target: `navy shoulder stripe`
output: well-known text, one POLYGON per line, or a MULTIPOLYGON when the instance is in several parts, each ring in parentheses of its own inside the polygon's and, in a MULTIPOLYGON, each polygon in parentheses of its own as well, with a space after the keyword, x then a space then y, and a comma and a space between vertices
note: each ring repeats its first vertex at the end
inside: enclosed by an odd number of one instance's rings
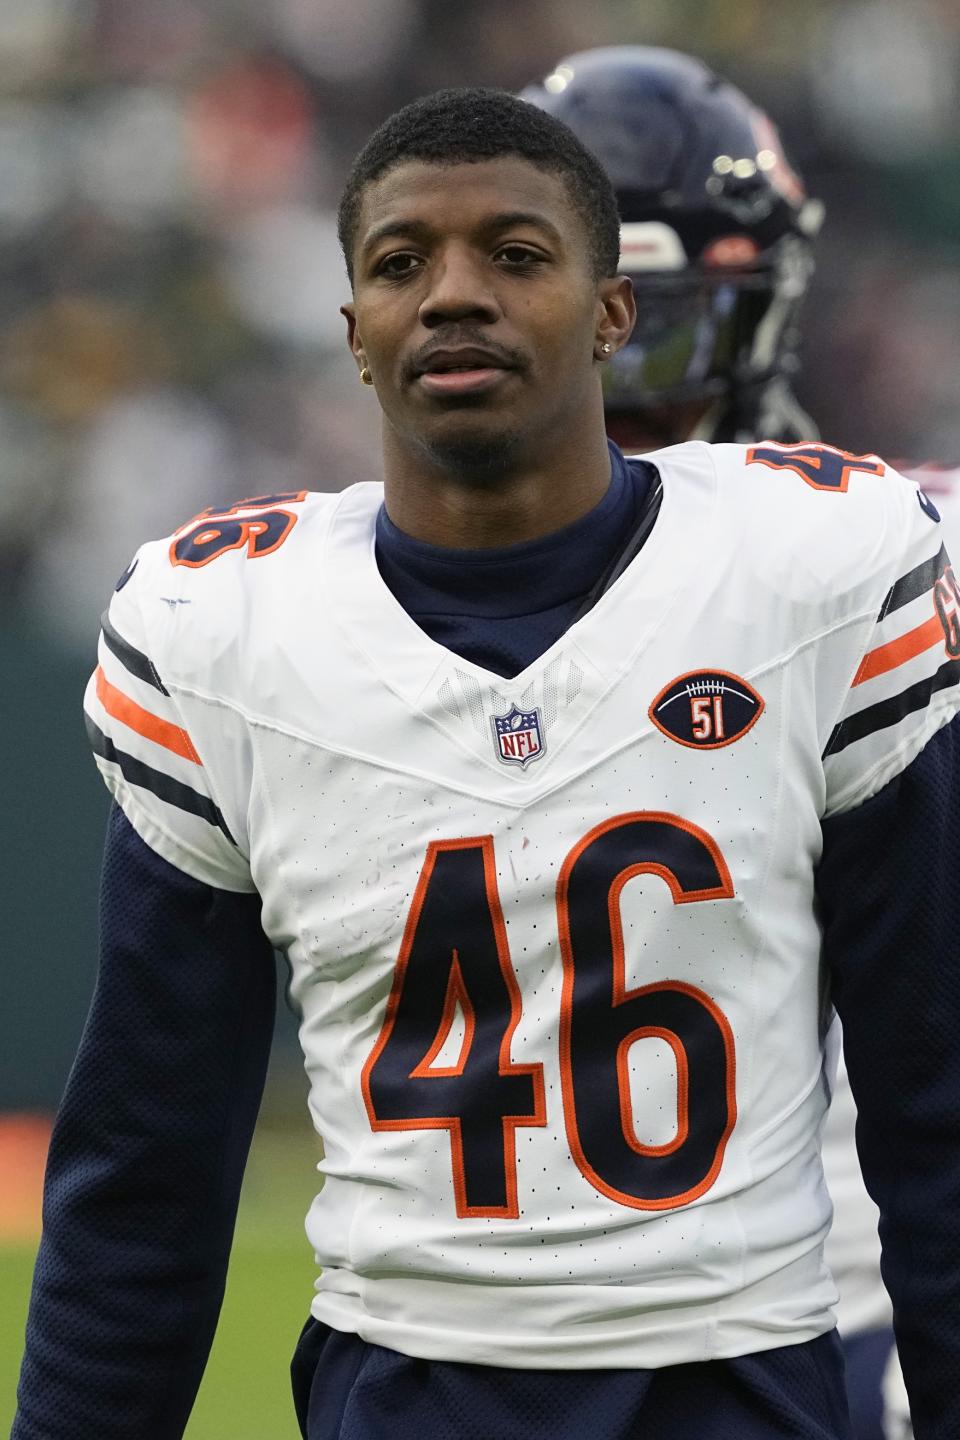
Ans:
POLYGON ((132 784, 148 790, 167 803, 203 819, 220 830, 231 843, 236 844, 219 808, 206 796, 161 771, 149 766, 128 753, 118 749, 110 738, 103 733, 89 717, 84 716, 90 744, 95 753, 108 762, 117 764, 125 778, 132 784))
POLYGON ((879 614, 880 620, 929 591, 950 563, 946 549, 942 544, 939 552, 898 579, 887 594, 879 614))
POLYGON ((906 715, 926 707, 934 693, 960 682, 960 658, 946 662, 933 674, 917 682, 898 694, 878 702, 850 716, 835 727, 823 753, 823 758, 836 754, 851 744, 875 732, 898 724, 906 715))
POLYGON ((126 669, 137 678, 152 686, 165 695, 169 694, 156 671, 150 658, 143 652, 137 649, 120 635, 110 621, 108 612, 104 612, 101 621, 102 632, 106 645, 126 669))

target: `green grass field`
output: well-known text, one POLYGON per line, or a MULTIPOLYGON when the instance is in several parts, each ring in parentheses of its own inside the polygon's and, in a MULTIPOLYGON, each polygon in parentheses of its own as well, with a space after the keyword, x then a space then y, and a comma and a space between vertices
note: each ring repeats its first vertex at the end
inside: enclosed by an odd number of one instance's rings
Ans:
MULTIPOLYGON (((309 1309, 315 1272, 313 1258, 303 1232, 303 1220, 316 1184, 315 1147, 305 1119, 302 1135, 261 1127, 255 1139, 245 1181, 224 1307, 207 1370, 186 1435, 189 1440, 298 1440, 299 1434, 290 1397, 288 1371, 290 1357, 309 1309)), ((35 1246, 0 1245, 0 1435, 7 1435, 11 1422, 35 1246)))

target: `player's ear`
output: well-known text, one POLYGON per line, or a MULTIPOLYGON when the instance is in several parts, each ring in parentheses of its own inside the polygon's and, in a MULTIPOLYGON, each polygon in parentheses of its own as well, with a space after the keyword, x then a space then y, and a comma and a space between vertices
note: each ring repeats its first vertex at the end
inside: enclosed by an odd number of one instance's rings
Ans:
POLYGON ((360 359, 363 347, 357 331, 355 308, 352 302, 347 302, 340 307, 340 312, 346 320, 347 336, 348 343, 355 358, 360 359))
POLYGON ((369 386, 372 381, 362 340, 358 332, 355 311, 353 303, 346 303, 339 308, 346 321, 348 343, 358 366, 361 382, 369 386))
POLYGON ((630 337, 636 320, 636 303, 632 281, 626 275, 603 278, 598 286, 597 325, 595 337, 595 351, 601 358, 607 358, 621 348, 630 337))

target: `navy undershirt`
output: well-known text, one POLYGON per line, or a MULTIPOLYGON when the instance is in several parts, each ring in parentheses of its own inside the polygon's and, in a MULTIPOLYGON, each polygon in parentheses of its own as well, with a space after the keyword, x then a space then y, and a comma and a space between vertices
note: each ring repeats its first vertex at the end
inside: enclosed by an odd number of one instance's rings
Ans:
POLYGON ((432 640, 482 668, 505 677, 513 677, 539 658, 564 632, 637 523, 657 473, 654 466, 640 459, 627 460, 611 443, 611 480, 604 496, 588 514, 569 525, 537 539, 501 549, 448 549, 421 542, 398 530, 382 507, 377 518, 376 557, 381 576, 400 604, 432 640))
MULTIPOLYGON (((13 1440, 131 1440, 174 1440, 181 1435, 216 1325, 242 1174, 262 1087, 272 1027, 273 958, 259 927, 257 897, 214 890, 171 866, 148 847, 119 810, 113 810, 104 862, 100 979, 55 1128, 47 1173, 44 1234, 33 1291, 13 1440)), ((858 1136, 865 1177, 883 1215, 884 1275, 898 1314, 898 1337, 913 1395, 916 1430, 929 1440, 955 1440, 960 1433, 960 1249, 960 1176, 953 1162, 960 1101, 960 827, 952 816, 960 783, 959 717, 934 736, 911 766, 863 806, 825 822, 817 880, 827 966, 844 1027, 848 1068, 860 1111, 858 1136)), ((553 535, 502 551, 437 550, 404 536, 381 513, 376 555, 386 584, 430 637, 484 668, 509 676, 526 667, 562 634, 631 531, 649 490, 654 468, 611 451, 611 486, 593 512, 553 535)), ((814 1413, 817 1400, 798 1374, 791 1436, 824 1435, 814 1413)), ((549 1373, 549 1385, 579 1386, 578 1375, 549 1373)))

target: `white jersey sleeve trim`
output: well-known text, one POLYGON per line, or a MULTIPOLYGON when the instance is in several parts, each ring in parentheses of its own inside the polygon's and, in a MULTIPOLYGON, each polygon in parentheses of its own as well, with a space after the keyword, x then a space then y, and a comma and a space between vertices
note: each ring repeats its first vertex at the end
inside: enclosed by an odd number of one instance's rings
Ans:
POLYGON ((256 887, 251 880, 244 884, 239 883, 233 870, 225 867, 219 869, 211 860, 209 854, 187 845, 182 836, 163 828, 146 806, 140 803, 136 789, 125 782, 123 776, 96 757, 99 769, 107 787, 139 836, 161 858, 198 881, 214 888, 235 893, 256 893, 256 887))
POLYGON ((899 518, 901 532, 908 532, 896 572, 878 608, 877 617, 822 755, 828 796, 827 815, 854 807, 873 795, 911 763, 930 738, 960 710, 960 593, 938 526, 916 498, 915 487, 905 488, 901 495, 911 508, 899 518))
POLYGON ((142 636, 142 621, 131 583, 116 593, 104 619, 97 668, 88 684, 84 704, 88 736, 104 781, 138 833, 161 857, 193 877, 214 887, 246 894, 255 891, 247 860, 241 853, 212 788, 209 773, 142 636))

